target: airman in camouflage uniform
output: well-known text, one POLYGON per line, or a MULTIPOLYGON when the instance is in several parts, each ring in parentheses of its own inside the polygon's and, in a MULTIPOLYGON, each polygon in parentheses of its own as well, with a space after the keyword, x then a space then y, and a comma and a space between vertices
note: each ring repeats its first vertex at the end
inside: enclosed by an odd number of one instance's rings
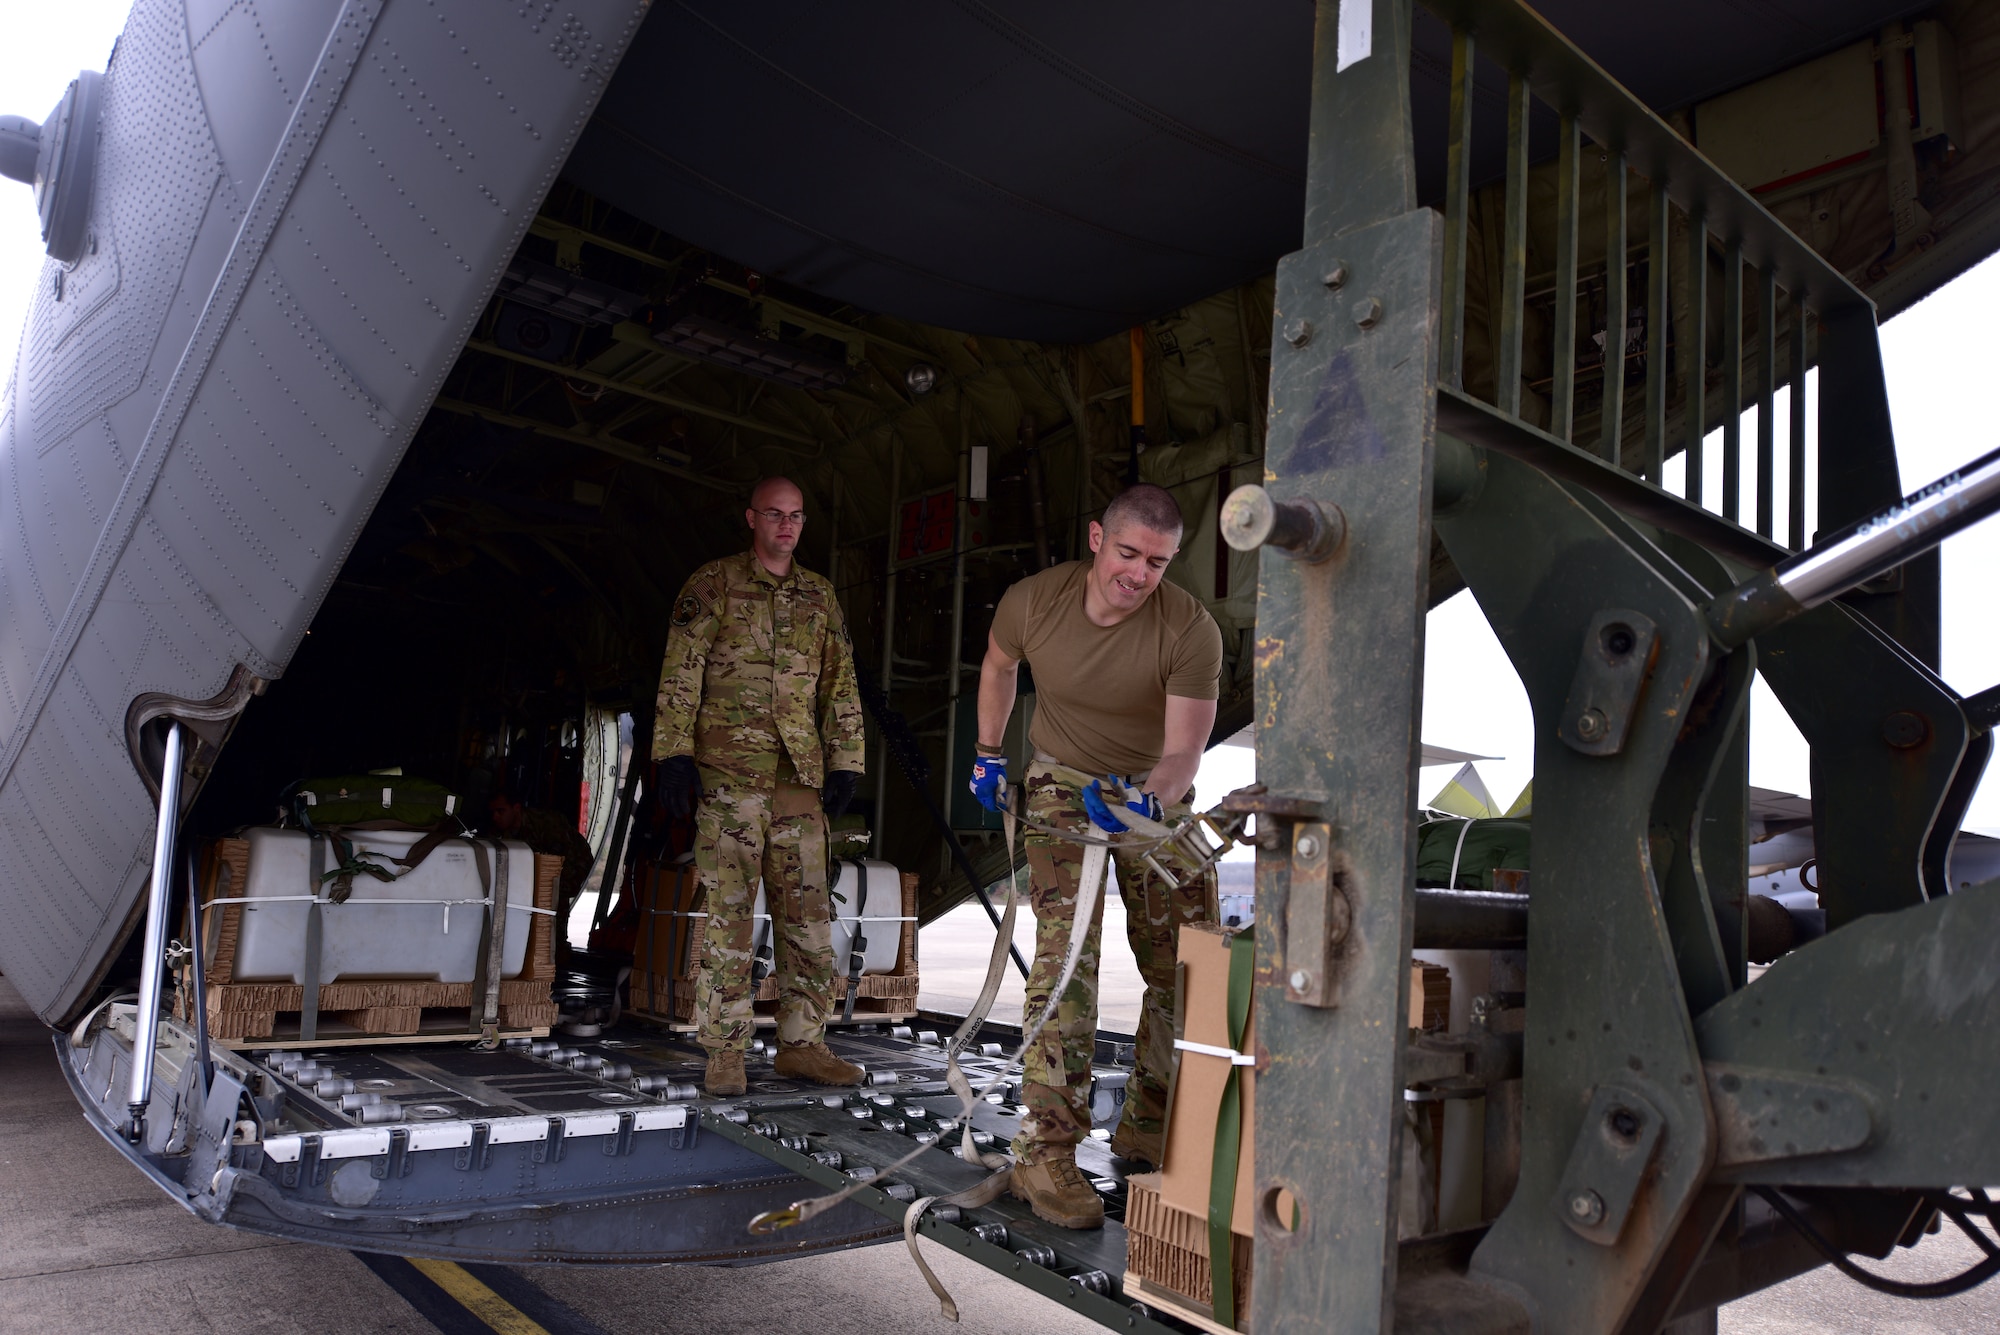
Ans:
POLYGON ((687 581, 676 604, 659 686, 653 757, 692 756, 699 770, 701 795, 697 816, 696 866, 708 916, 696 997, 699 1042, 712 1054, 733 1054, 736 1071, 754 1029, 752 1002, 753 907, 762 875, 775 939, 781 1074, 794 1050, 811 1049, 835 1062, 823 1045, 824 1022, 833 1002, 835 967, 831 943, 826 821, 820 794, 842 770, 858 776, 864 768, 862 711, 844 621, 831 583, 789 560, 803 516, 801 492, 784 478, 759 484, 747 516, 753 531, 753 550, 704 565, 687 581))
MULTIPOLYGON (((1099 952, 1104 898, 1121 894, 1127 908, 1127 936, 1145 986, 1136 1039, 1137 1053, 1114 1143, 1159 1146, 1164 1138, 1168 1076, 1175 1067, 1173 1044, 1178 931, 1184 923, 1210 921, 1214 916, 1214 876, 1184 864, 1169 845, 1154 852, 1155 859, 1184 882, 1176 887, 1137 859, 1112 858, 1117 884, 1106 887, 1072 980, 1055 1013, 1024 1056, 1023 1097, 1026 1111, 1011 1149, 1025 1163, 1040 1163, 1070 1155, 1091 1130, 1091 1060, 1096 1038, 1099 952)), ((1067 955, 1085 852, 1080 844, 1029 830, 1024 839, 1031 876, 1030 900, 1036 919, 1036 950, 1026 989, 1026 1012, 1031 1018, 1044 1012, 1067 955)), ((1029 820, 1063 829, 1091 829, 1080 794, 1082 774, 1039 762, 1027 769, 1024 803, 1029 820)), ((1187 805, 1164 808, 1169 825, 1191 814, 1187 805)))

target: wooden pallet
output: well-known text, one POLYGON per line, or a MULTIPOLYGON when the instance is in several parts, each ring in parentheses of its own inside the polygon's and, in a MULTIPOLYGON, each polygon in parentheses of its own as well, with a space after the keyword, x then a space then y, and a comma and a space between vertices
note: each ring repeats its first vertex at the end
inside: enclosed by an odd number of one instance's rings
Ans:
MULTIPOLYGON (((629 986, 629 1014, 683 1033, 692 1030, 697 969, 705 940, 706 919, 669 918, 665 913, 645 913, 654 898, 650 894, 642 904, 642 923, 656 924, 650 931, 642 927, 640 944, 629 986), (661 922, 682 924, 685 940, 671 940, 670 930, 656 926, 661 922), (670 981, 665 971, 646 967, 654 962, 671 965, 679 971, 670 981), (676 948, 670 957, 668 942, 676 948)), ((900 1021, 916 1016, 919 987, 915 914, 918 876, 901 873, 901 937, 896 968, 888 973, 863 975, 858 981, 854 1023, 900 1021)), ((654 894, 684 912, 693 903, 692 875, 689 869, 664 869, 654 884, 654 894)), ((775 975, 766 977, 752 1000, 760 1026, 774 1025, 778 990, 775 975)), ((848 988, 846 976, 836 975, 834 991, 836 1014, 843 1008, 848 988)))
MULTIPOLYGON (((319 987, 319 1043, 338 1031, 350 1036, 347 1041, 365 1041, 365 1036, 445 1039, 451 1036, 438 1028, 454 1010, 460 1037, 469 1026, 473 984, 422 981, 343 979, 319 987)), ((245 983, 232 980, 243 904, 225 904, 219 914, 207 913, 204 946, 208 1024, 211 1040, 230 1046, 295 1044, 304 1001, 304 986, 292 983, 245 983), (281 1024, 293 1037, 282 1039, 281 1024)), ((558 1019, 553 998, 553 917, 546 913, 531 914, 530 935, 521 974, 499 984, 499 1018, 502 1030, 512 1034, 545 1033, 558 1019)), ((229 897, 248 881, 249 843, 241 839, 221 839, 206 852, 203 871, 203 902, 229 897)), ((553 910, 564 859, 536 853, 533 905, 553 910)))

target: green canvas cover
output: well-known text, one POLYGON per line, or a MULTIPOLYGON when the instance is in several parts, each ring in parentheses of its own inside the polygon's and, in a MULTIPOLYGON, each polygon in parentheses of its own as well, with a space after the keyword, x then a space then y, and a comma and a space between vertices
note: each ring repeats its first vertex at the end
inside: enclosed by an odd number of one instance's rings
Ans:
POLYGON ((302 780, 294 794, 293 809, 308 828, 371 824, 381 829, 385 823, 419 829, 431 829, 450 816, 462 815, 456 795, 435 781, 403 775, 376 775, 364 774, 302 780))
POLYGON ((1416 878, 1417 886, 1446 887, 1456 850, 1458 865, 1455 889, 1494 890, 1493 871, 1528 869, 1530 821, 1513 818, 1478 819, 1470 822, 1450 817, 1420 826, 1416 878), (1460 848, 1461 832, 1465 840, 1460 848))

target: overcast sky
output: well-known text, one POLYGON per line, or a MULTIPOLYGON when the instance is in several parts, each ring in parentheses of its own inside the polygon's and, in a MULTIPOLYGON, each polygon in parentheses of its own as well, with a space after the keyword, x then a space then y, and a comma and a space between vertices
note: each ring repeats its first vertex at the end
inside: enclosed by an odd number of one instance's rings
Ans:
MULTIPOLYGON (((2000 308, 2000 262, 1989 261, 1883 327, 1882 337, 1906 492, 1995 447, 1995 431, 1979 395, 1992 374, 1992 312, 2000 308)), ((1505 758, 1479 765, 1495 798, 1507 804, 1530 776, 1532 727, 1524 693, 1470 596, 1461 594, 1432 613, 1426 664, 1424 740, 1436 744, 1505 758)), ((7 0, 7 40, 0 43, 0 111, 43 119, 80 68, 102 69, 128 6, 125 0, 68 0, 54 5, 7 0)), ((2000 524, 1989 524, 1945 547, 1943 676, 1964 695, 2000 682, 2000 626, 1995 625, 1988 573, 2000 569, 2000 524)), ((0 180, 0 345, 8 357, 0 382, 11 376, 18 337, 35 284, 46 280, 32 196, 28 188, 0 180)), ((1753 703, 1752 782, 1801 794, 1808 790, 1806 747, 1762 681, 1753 703)), ((1249 779, 1248 752, 1219 748, 1201 778, 1201 796, 1210 801, 1249 779)), ((1966 824, 2000 833, 2000 783, 1988 775, 1966 824)), ((1451 771, 1426 772, 1422 795, 1428 798, 1451 771)))

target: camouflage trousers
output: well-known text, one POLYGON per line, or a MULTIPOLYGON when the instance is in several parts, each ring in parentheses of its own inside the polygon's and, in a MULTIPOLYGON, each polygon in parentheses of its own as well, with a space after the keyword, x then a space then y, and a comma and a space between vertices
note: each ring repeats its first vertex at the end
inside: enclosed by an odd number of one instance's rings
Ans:
MULTIPOLYGON (((1145 985, 1134 1070, 1127 1086, 1119 1137, 1157 1146, 1163 1136, 1168 1082, 1173 1068, 1174 1011, 1178 929, 1183 924, 1212 918, 1212 872, 1177 890, 1140 861, 1113 858, 1114 875, 1127 911, 1128 938, 1145 985)), ((1049 1023, 1025 1054, 1023 1077, 1024 1116, 1010 1148, 1022 1162, 1039 1163, 1066 1156, 1092 1129, 1090 1098, 1096 1034, 1102 899, 1071 981, 1049 1023)), ((1083 846, 1032 830, 1024 838, 1031 877, 1030 900, 1036 919, 1036 950, 1026 988, 1024 1024, 1030 1026, 1046 1009, 1065 960, 1081 881, 1083 846)), ((1027 770, 1024 805, 1029 819, 1060 828, 1097 833, 1083 807, 1079 790, 1038 763, 1027 770)), ((1163 849, 1155 857, 1171 870, 1186 871, 1163 849)), ((1188 813, 1181 806, 1168 811, 1169 822, 1188 813)))
POLYGON ((699 1043, 710 1051, 747 1048, 754 1031, 752 968, 757 935, 754 908, 760 876, 764 885, 774 949, 778 999, 778 1038, 785 1046, 820 1041, 832 1005, 835 970, 831 934, 826 825, 816 791, 793 783, 755 786, 705 772, 704 791, 696 821, 696 866, 707 914, 704 950, 695 990, 699 1043))

